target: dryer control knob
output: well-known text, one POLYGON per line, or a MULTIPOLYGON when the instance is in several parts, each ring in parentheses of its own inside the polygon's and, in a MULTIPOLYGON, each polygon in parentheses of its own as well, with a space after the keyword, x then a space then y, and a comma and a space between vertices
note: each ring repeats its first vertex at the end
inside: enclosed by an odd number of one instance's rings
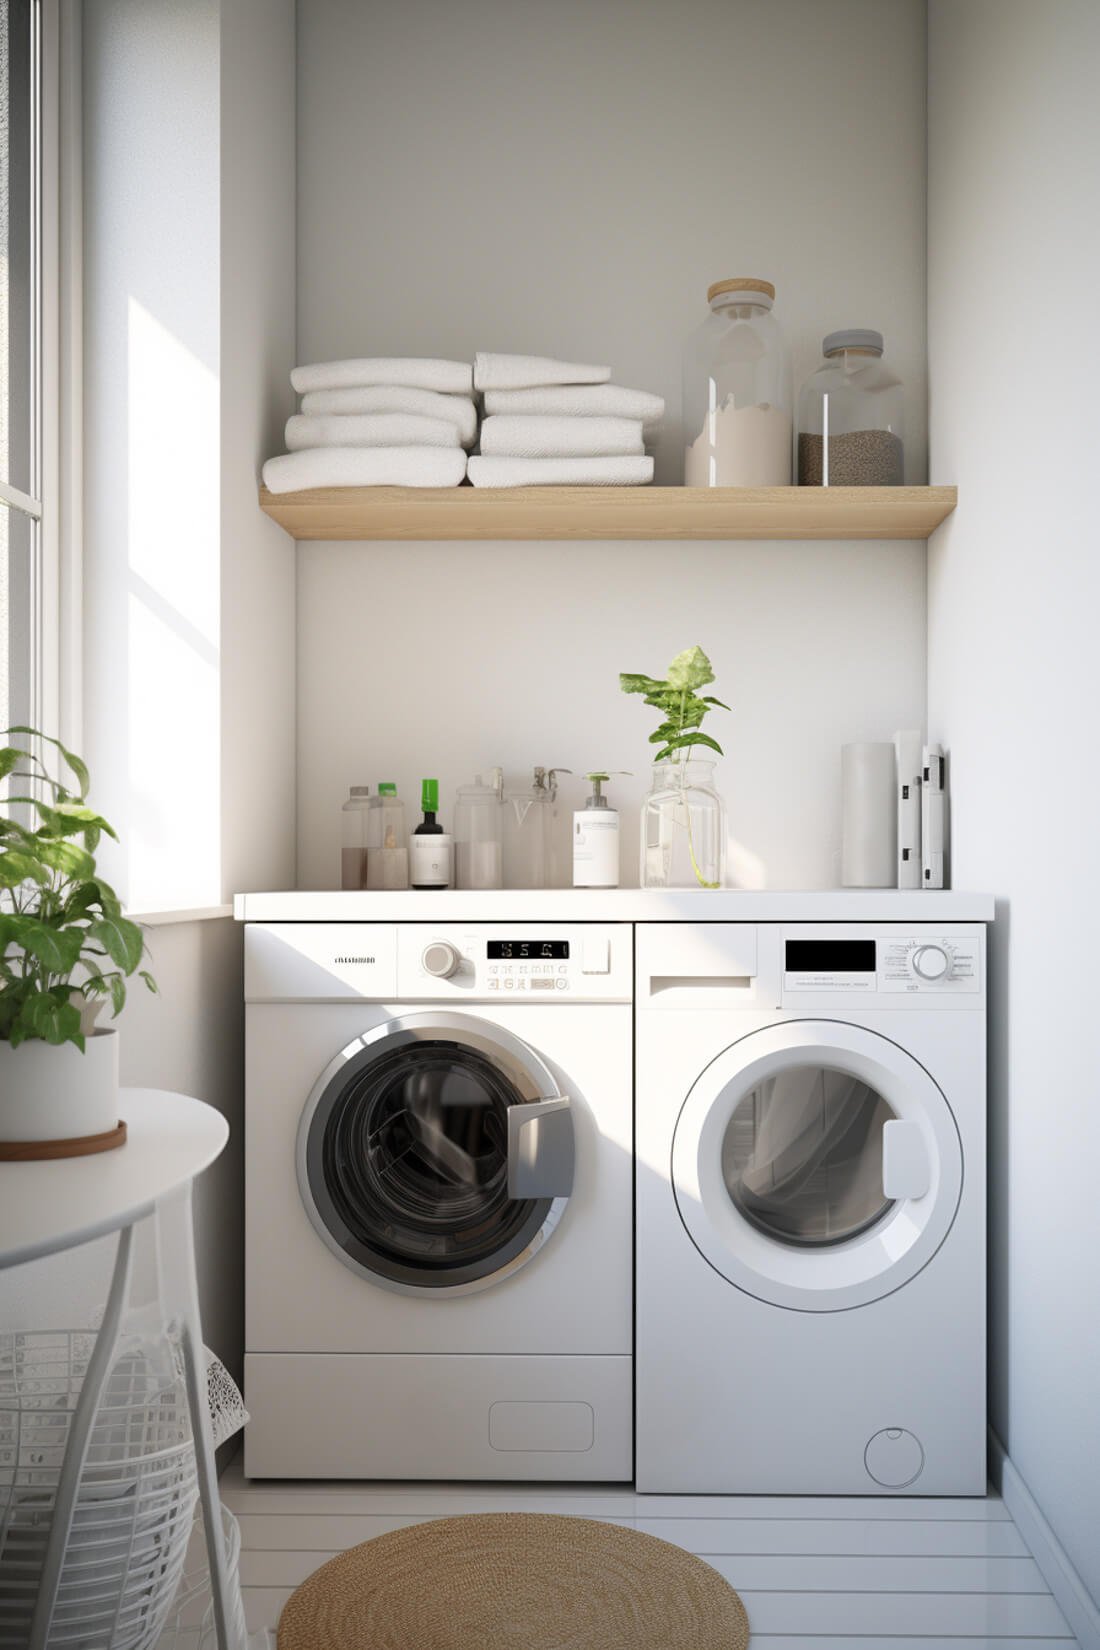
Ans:
POLYGON ((444 979, 456 974, 462 963, 462 955, 452 943, 441 941, 435 941, 428 945, 422 953, 421 963, 425 972, 434 977, 444 979))
POLYGON ((940 945, 929 944, 919 946, 912 955, 912 969, 920 979, 931 981, 939 980, 949 976, 951 968, 951 959, 947 951, 940 945))

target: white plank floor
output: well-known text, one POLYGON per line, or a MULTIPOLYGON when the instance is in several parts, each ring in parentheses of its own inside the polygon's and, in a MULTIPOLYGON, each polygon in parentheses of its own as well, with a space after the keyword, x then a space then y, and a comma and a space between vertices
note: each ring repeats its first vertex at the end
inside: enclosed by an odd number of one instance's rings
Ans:
POLYGON ((241 1577, 249 1628, 276 1627, 280 1611, 294 1587, 334 1554, 392 1529, 455 1513, 486 1511, 547 1511, 592 1517, 635 1527, 701 1555, 739 1590, 750 1618, 753 1650, 950 1650, 1073 1650, 1075 1640, 1001 1499, 992 1493, 985 1499, 725 1497, 640 1495, 611 1486, 523 1486, 248 1482, 235 1462, 222 1479, 222 1497, 241 1522, 241 1577))

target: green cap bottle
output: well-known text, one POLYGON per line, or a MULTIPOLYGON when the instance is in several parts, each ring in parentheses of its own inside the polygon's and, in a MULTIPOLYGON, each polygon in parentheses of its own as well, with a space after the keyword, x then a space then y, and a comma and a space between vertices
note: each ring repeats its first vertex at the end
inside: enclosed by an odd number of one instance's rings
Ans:
POLYGON ((438 780, 434 778, 422 779, 422 793, 421 806, 423 812, 434 814, 438 812, 438 797, 439 793, 438 780))
POLYGON ((392 782, 381 782, 376 789, 379 796, 396 796, 397 792, 396 784, 392 782))

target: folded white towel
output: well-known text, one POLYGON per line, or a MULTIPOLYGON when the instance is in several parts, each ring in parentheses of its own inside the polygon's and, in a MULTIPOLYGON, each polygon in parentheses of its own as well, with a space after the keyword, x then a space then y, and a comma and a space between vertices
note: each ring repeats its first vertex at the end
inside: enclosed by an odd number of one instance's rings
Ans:
POLYGON ((474 387, 481 392, 551 385, 590 384, 606 383, 610 378, 610 367, 568 363, 545 357, 476 352, 474 366, 474 387))
POLYGON ((498 488, 541 485, 614 486, 645 485, 653 479, 653 458, 635 456, 539 458, 471 456, 468 465, 469 478, 475 487, 493 487, 498 488))
POLYGON ((399 447, 403 446, 456 447, 460 445, 457 427, 450 421, 407 413, 353 415, 293 415, 287 422, 285 432, 286 445, 289 452, 322 447, 399 447))
POLYGON ((291 372, 291 383, 298 393, 349 386, 396 385, 428 389, 446 393, 470 394, 472 387, 472 369, 470 364, 432 358, 356 358, 295 367, 291 372))
POLYGON ((484 420, 481 428, 480 449, 482 454, 531 457, 639 455, 645 453, 641 421, 615 418, 586 418, 515 415, 495 415, 484 420))
POLYGON ((271 493, 285 493, 314 488, 351 487, 386 485, 413 487, 456 487, 466 474, 467 454, 460 448, 432 448, 405 446, 368 448, 316 448, 271 458, 263 465, 263 483, 271 493))
POLYGON ((473 441, 477 426, 477 411, 472 398, 404 386, 359 386, 307 392, 302 396, 301 411, 307 415, 358 415, 405 412, 452 421, 457 428, 461 444, 468 445, 473 441))
POLYGON ((612 417, 640 419, 645 426, 655 425, 664 415, 665 401, 657 395, 609 384, 572 385, 491 391, 485 394, 484 407, 486 415, 514 414, 581 417, 612 417))

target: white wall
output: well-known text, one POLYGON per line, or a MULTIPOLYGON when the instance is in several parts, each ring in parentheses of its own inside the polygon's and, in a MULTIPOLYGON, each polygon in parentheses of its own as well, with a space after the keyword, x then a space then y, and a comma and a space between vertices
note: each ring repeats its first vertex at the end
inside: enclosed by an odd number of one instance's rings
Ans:
POLYGON ((91 761, 96 801, 125 837, 123 851, 105 856, 106 871, 135 910, 210 905, 221 900, 220 834, 219 343, 219 8, 216 0, 89 0, 84 7, 85 672, 84 748, 91 761))
MULTIPOLYGON (((294 330, 294 0, 87 0, 84 9, 85 199, 85 750, 92 768, 94 796, 124 838, 109 868, 131 910, 217 906, 237 889, 291 884, 294 876, 294 551, 255 506, 258 467, 288 409, 294 330)), ((243 1016, 239 929, 220 920, 153 927, 147 936, 160 996, 135 990, 120 1026, 123 1082, 191 1093, 222 1110, 234 1130, 231 1145, 197 1190, 198 1260, 207 1340, 236 1368, 241 1349, 243 1016)))
POLYGON ((283 423, 294 407, 288 372, 294 363, 295 295, 295 0, 225 0, 221 8, 221 248, 221 705, 222 893, 292 885, 295 872, 295 546, 256 506, 256 491, 261 463, 279 445, 283 423))
MULTIPOLYGON (((399 352, 468 357, 477 349, 532 350, 612 363, 617 380, 662 392, 670 409, 658 451, 658 479, 680 479, 679 364, 681 338, 704 317, 707 283, 733 273, 771 277, 800 380, 818 361, 822 333, 838 325, 877 325, 910 389, 910 478, 924 479, 924 6, 917 0, 701 0, 671 7, 652 0, 563 0, 548 6, 424 0, 414 6, 299 0, 299 358, 399 352)), ((711 653, 735 718, 715 718, 741 876, 782 887, 836 881, 839 745, 924 719, 923 548, 894 545, 464 545, 314 546, 299 551, 299 877, 302 887, 333 884, 340 804, 350 783, 394 778, 414 802, 422 774, 439 774, 447 811, 456 785, 496 761, 517 781, 536 763, 645 769, 646 713, 617 694, 620 668, 660 673, 675 652, 698 641, 711 653)), ((618 791, 633 808, 641 776, 618 791)))
POLYGON ((1095 285, 1100 256, 1096 177, 1100 124, 1095 82, 1100 53, 1100 10, 1088 0, 1036 7, 1027 0, 932 0, 930 16, 929 175, 929 317, 932 472, 960 481, 960 507, 931 544, 929 574, 929 723, 950 745, 956 885, 992 886, 1000 898, 992 954, 991 1130, 992 1410, 996 1431, 1095 1599, 1100 1600, 1100 1434, 1097 1420, 1100 1314, 1095 1278, 1100 1242, 1100 1086, 1094 1041, 1098 688, 1096 620, 1100 597, 1095 510, 1094 414, 1100 331, 1095 285))

